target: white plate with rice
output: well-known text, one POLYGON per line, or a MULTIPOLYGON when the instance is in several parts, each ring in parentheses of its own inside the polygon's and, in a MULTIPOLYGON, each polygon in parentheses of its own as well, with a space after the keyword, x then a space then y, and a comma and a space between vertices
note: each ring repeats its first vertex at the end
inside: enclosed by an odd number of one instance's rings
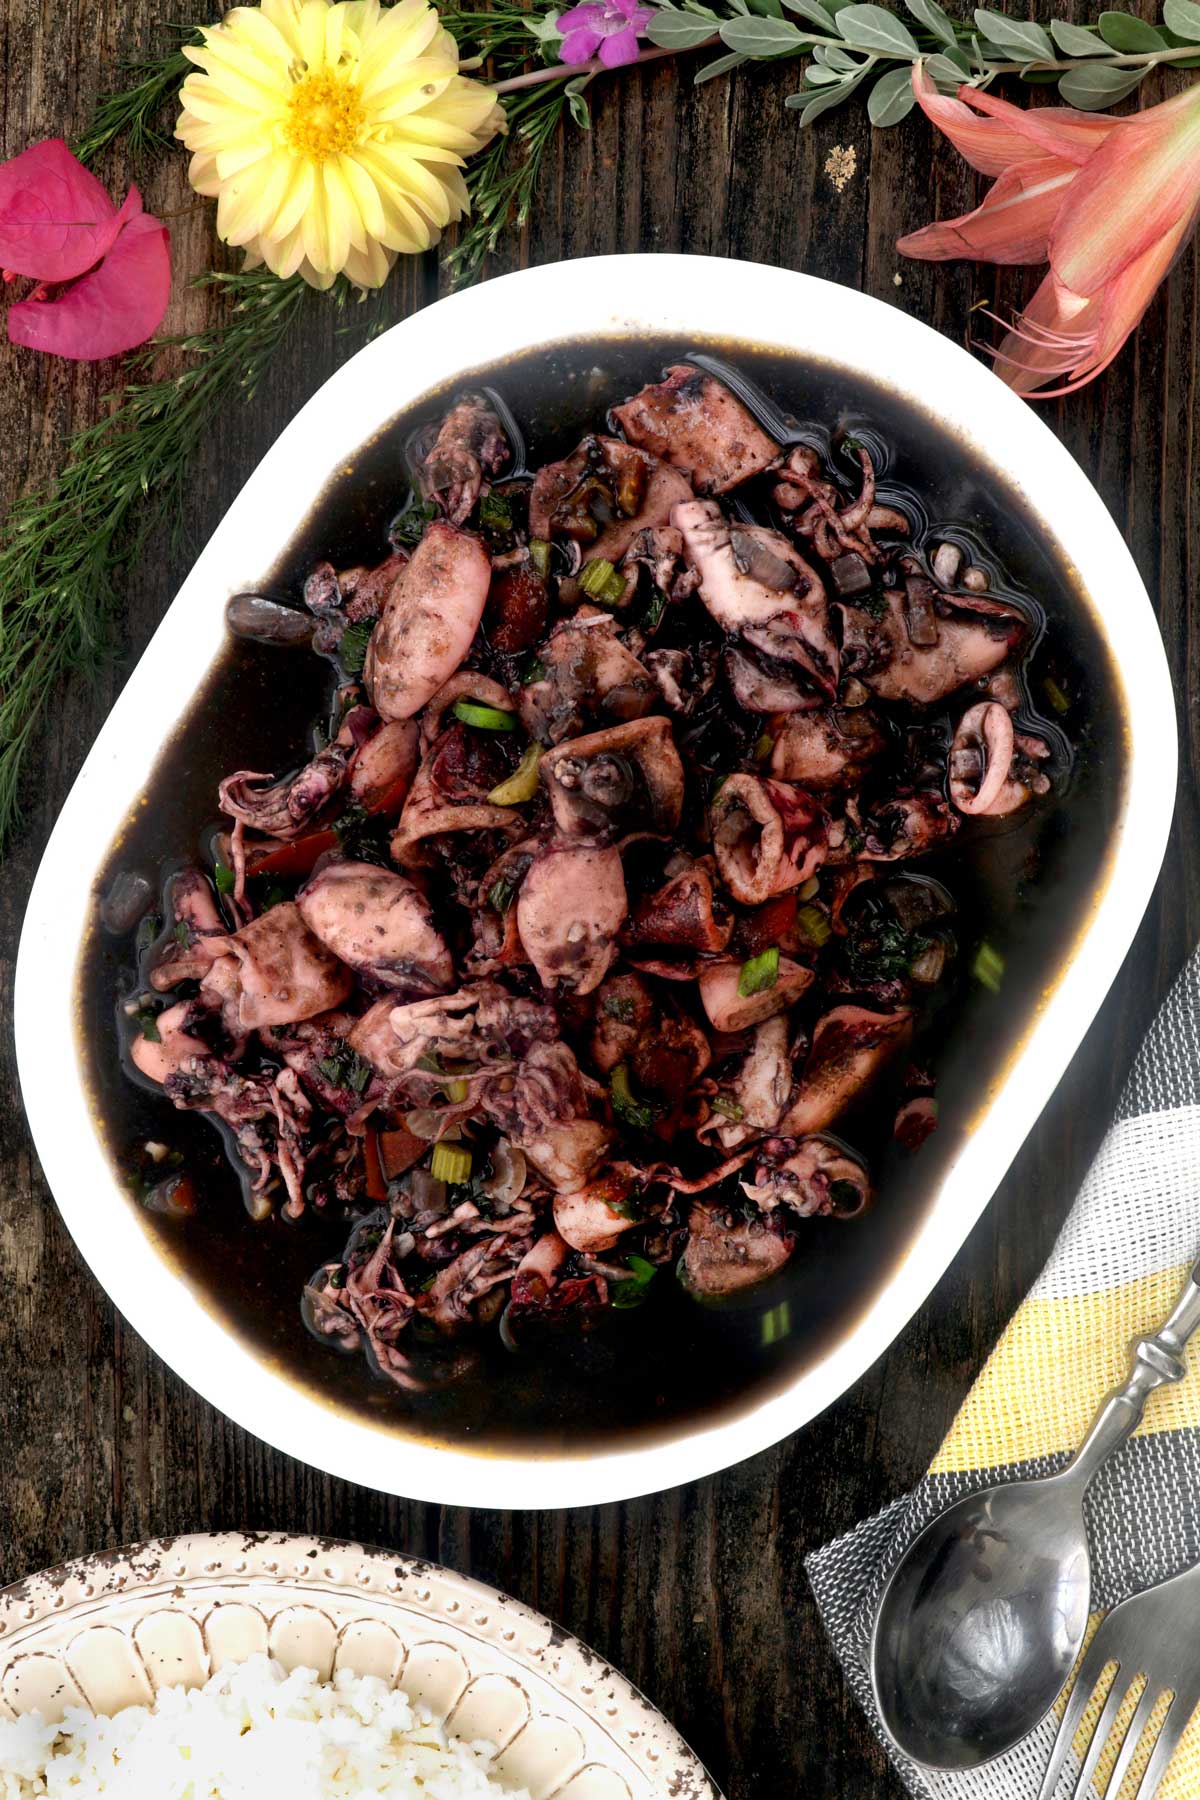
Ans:
POLYGON ((721 1800, 720 1792, 681 1738, 640 1693, 584 1646, 514 1599, 435 1565, 339 1541, 282 1535, 228 1533, 159 1540, 65 1564, 0 1591, 0 1800, 394 1800, 721 1800))

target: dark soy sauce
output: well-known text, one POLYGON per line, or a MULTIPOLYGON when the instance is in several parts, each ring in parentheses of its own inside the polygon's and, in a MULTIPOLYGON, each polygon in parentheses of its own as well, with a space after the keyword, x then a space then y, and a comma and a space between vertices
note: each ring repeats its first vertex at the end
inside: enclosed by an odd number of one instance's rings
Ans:
MULTIPOLYGON (((526 468, 566 454, 617 403, 689 351, 733 364, 775 435, 817 443, 851 484, 853 469, 837 447, 842 433, 866 442, 878 460, 880 500, 900 499, 941 536, 957 537, 991 573, 994 593, 1020 597, 1036 622, 1024 675, 1035 729, 1056 723, 1046 693, 1065 697, 1055 796, 989 833, 964 832, 950 853, 916 865, 946 881, 957 901, 955 971, 914 1054, 937 1078, 939 1129, 915 1155, 902 1152, 890 1138, 893 1096, 882 1094, 839 1128, 868 1157, 878 1193, 873 1209, 853 1221, 804 1220, 791 1264, 770 1283, 714 1307, 693 1301, 665 1269, 642 1309, 616 1312, 585 1337, 564 1329, 514 1357, 491 1328, 478 1334, 473 1369, 456 1383, 426 1396, 404 1393, 370 1370, 366 1358, 315 1340, 301 1322, 301 1288, 322 1261, 340 1255, 349 1229, 344 1220, 252 1221, 218 1131, 203 1116, 179 1112, 130 1074, 123 1004, 135 980, 132 938, 109 936, 97 919, 83 952, 80 981, 83 1051, 109 1151, 124 1180, 147 1138, 183 1155, 196 1201, 190 1217, 149 1209, 127 1183, 146 1229, 222 1322, 279 1370, 323 1399, 395 1431, 489 1449, 583 1450, 678 1433, 760 1401, 829 1349, 866 1309, 913 1234, 946 1168, 1020 1044, 1044 993, 1053 985, 1105 880, 1125 770, 1125 732, 1118 684, 1093 613, 1036 515, 1006 482, 910 403, 835 366, 739 344, 622 339, 564 343, 476 372, 396 419, 331 482, 310 518, 260 584, 263 591, 298 597, 311 565, 326 558, 339 567, 379 560, 410 483, 403 449, 461 387, 487 385, 509 406, 523 435, 526 468), (989 992, 969 971, 983 940, 1005 959, 1001 992, 989 992)), ((296 767, 329 703, 330 668, 310 652, 230 640, 147 781, 145 805, 96 878, 97 904, 119 870, 139 872, 155 883, 195 855, 214 824, 217 781, 238 766, 281 771, 296 767)))

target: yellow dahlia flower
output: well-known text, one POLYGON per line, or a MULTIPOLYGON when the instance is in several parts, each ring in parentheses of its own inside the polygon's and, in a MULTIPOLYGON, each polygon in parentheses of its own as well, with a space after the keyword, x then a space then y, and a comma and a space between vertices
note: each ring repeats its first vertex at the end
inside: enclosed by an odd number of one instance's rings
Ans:
POLYGON ((202 70, 186 78, 176 135, 192 153, 189 176, 194 189, 217 200, 218 235, 284 277, 298 272, 315 287, 327 287, 342 271, 361 288, 380 286, 398 253, 422 252, 469 209, 462 165, 503 125, 503 113, 490 88, 458 74, 458 48, 428 0, 401 0, 387 8, 372 0, 263 0, 260 7, 236 6, 184 53, 202 70))

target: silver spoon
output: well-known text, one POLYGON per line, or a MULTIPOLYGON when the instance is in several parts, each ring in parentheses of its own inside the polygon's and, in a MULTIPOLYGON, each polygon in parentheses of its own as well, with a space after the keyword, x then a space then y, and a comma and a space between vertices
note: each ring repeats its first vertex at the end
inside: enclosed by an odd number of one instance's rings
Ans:
POLYGON ((1200 1263, 1196 1264, 1172 1314, 1158 1332, 1134 1343, 1127 1383, 1106 1396, 1083 1444, 1067 1467, 1050 1477, 994 1486, 955 1503, 926 1526, 898 1563, 884 1590, 871 1645, 871 1671, 875 1699, 884 1724, 901 1751, 918 1763, 940 1769, 970 1769, 1005 1753, 1030 1732, 1048 1712, 1067 1681, 1083 1639, 1089 1612, 1090 1564, 1082 1501, 1096 1470, 1133 1432, 1152 1390, 1184 1377, 1183 1349, 1200 1323, 1200 1263))

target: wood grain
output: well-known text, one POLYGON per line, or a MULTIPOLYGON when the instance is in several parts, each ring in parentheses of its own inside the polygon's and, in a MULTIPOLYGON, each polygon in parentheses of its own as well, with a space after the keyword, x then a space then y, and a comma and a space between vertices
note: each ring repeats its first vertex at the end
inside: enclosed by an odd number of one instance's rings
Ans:
MULTIPOLYGON (((345 1534, 436 1558, 493 1582, 553 1615, 616 1662, 678 1723, 731 1795, 898 1796, 901 1791, 830 1658, 801 1569, 804 1553, 900 1493, 920 1473, 999 1331, 1034 1276, 1104 1129, 1114 1097, 1153 1010, 1198 932, 1200 857, 1196 785, 1199 510, 1197 254, 1191 247, 1152 306, 1136 342, 1099 383, 1043 413, 1100 488, 1155 597, 1181 700, 1182 767, 1178 813, 1164 874, 1136 943, 1099 1019, 993 1202, 930 1301, 857 1387, 793 1440, 719 1477, 656 1498, 562 1515, 451 1511, 394 1500, 322 1476, 267 1449, 192 1396, 123 1324, 80 1262, 59 1220, 27 1140, 7 1030, 0 1045, 0 1580, 101 1546, 183 1529, 258 1526, 345 1534)), ((565 135, 551 159, 536 220, 505 244, 496 269, 603 251, 674 250, 721 253, 796 267, 862 288, 962 340, 976 299, 1011 301, 1029 290, 1028 274, 902 263, 893 250, 896 234, 971 203, 978 181, 919 118, 890 134, 871 133, 861 107, 832 114, 805 135, 781 105, 796 76, 781 64, 693 89, 687 59, 599 84, 591 133, 565 135), (840 192, 824 167, 834 145, 854 151, 856 171, 840 192)), ((161 0, 62 0, 50 20, 39 0, 0 0, 0 147, 9 156, 40 136, 77 130, 120 59, 160 43, 161 0)), ((6 1019, 24 897, 49 827, 100 722, 186 569, 162 537, 129 577, 119 665, 58 695, 31 774, 26 829, 0 883, 0 1011, 6 1019)), ((277 431, 350 350, 317 307, 252 408, 222 419, 196 462, 185 522, 198 548, 277 431)), ((67 365, 0 348, 0 504, 53 471, 71 425, 90 420, 113 372, 67 365)), ((210 214, 189 199, 181 159, 162 158, 144 173, 146 203, 171 217, 178 283, 170 324, 194 323, 209 302, 182 285, 210 256, 210 214)), ((430 258, 394 277, 391 303, 398 317, 435 296, 439 276, 430 258)))

